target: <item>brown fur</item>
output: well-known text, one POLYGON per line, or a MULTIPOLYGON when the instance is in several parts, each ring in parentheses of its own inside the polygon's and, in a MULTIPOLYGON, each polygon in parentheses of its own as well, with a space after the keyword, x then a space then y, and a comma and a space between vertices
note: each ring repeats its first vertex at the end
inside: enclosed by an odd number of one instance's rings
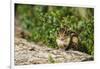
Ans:
POLYGON ((72 35, 71 36, 70 47, 71 48, 75 50, 78 50, 78 46, 79 42, 78 34, 74 32, 70 34, 72 35))
POLYGON ((59 49, 68 50, 69 49, 78 50, 78 46, 79 42, 78 34, 77 33, 72 31, 73 30, 64 29, 66 28, 61 28, 58 32, 58 36, 56 40, 57 44, 59 48, 59 49))

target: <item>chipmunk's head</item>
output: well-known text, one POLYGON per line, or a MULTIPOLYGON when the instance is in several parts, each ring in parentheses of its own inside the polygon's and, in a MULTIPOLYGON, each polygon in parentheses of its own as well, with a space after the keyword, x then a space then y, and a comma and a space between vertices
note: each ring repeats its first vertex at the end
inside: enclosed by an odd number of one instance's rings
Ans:
POLYGON ((69 30, 67 26, 64 26, 62 27, 57 31, 58 37, 63 37, 67 35, 69 35, 69 30))

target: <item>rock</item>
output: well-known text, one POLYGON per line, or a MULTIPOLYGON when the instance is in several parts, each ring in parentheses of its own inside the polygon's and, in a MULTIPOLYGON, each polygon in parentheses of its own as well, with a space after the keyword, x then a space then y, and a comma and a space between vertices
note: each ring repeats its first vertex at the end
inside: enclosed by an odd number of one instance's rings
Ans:
POLYGON ((41 64, 56 63, 60 63, 75 62, 80 62, 87 61, 91 61, 93 60, 93 56, 87 54, 82 52, 70 50, 66 51, 54 50, 56 49, 49 48, 46 46, 40 46, 36 44, 33 42, 29 42, 26 40, 22 38, 15 37, 15 44, 14 51, 14 55, 15 59, 14 57, 15 65, 22 65, 37 64, 41 64))

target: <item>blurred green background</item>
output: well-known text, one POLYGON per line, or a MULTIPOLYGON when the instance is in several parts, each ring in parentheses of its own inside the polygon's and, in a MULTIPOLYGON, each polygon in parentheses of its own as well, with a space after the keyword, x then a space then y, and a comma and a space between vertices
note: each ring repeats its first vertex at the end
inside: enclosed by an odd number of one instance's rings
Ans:
POLYGON ((92 8, 75 7, 56 6, 37 5, 20 4, 15 4, 15 19, 19 21, 21 27, 25 30, 29 31, 32 35, 31 37, 26 38, 27 40, 36 42, 36 43, 40 42, 48 46, 48 47, 55 48, 57 47, 56 40, 57 35, 57 31, 61 26, 65 25, 72 29, 74 31, 78 33, 79 34, 81 46, 80 51, 85 52, 91 55, 95 54, 94 53, 94 9, 92 8))

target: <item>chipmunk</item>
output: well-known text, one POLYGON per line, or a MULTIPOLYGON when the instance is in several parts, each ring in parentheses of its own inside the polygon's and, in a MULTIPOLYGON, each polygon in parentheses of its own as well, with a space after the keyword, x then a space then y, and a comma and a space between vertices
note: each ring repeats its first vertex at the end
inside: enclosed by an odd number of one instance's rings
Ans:
POLYGON ((69 49, 78 50, 79 40, 78 34, 76 32, 70 31, 70 37, 71 39, 70 40, 69 49))
POLYGON ((25 30, 24 30, 20 27, 15 27, 15 37, 24 38, 31 37, 33 35, 31 33, 25 30))
POLYGON ((58 35, 56 41, 59 48, 59 49, 64 50, 73 49, 74 50, 78 50, 78 45, 79 41, 78 34, 77 33, 72 31, 67 28, 60 28, 59 32, 58 30, 58 35))
POLYGON ((63 28, 61 28, 58 33, 58 35, 56 41, 59 48, 59 49, 64 50, 67 48, 68 48, 69 44, 70 44, 70 40, 71 40, 69 33, 67 33, 67 29, 63 28))

